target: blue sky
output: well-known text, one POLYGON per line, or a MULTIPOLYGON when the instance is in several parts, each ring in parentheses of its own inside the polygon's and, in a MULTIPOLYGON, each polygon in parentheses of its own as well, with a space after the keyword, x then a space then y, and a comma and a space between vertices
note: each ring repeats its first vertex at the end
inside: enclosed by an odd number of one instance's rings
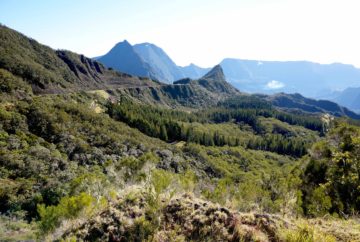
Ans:
POLYGON ((204 0, 131 0, 22 0, 0 0, 0 22, 56 49, 68 49, 91 57, 104 54, 116 43, 125 39, 132 43, 151 42, 163 48, 178 65, 193 63, 203 66, 213 66, 226 57, 267 60, 308 60, 324 63, 340 62, 352 64, 360 67, 360 37, 358 29, 360 18, 358 11, 360 4, 357 0, 224 0, 220 1, 204 0))

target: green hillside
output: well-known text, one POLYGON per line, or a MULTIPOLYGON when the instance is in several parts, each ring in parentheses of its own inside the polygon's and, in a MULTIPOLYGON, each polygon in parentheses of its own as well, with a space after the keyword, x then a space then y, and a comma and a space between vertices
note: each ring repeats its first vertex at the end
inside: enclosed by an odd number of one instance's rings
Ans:
POLYGON ((263 97, 242 94, 224 81, 221 68, 217 67, 198 80, 167 85, 106 69, 95 61, 68 51, 55 51, 1 25, 0 33, 0 241, 36 240, 41 241, 297 241, 359 241, 360 182, 359 178, 360 130, 357 121, 328 115, 324 109, 314 112, 298 109, 281 109, 263 97))

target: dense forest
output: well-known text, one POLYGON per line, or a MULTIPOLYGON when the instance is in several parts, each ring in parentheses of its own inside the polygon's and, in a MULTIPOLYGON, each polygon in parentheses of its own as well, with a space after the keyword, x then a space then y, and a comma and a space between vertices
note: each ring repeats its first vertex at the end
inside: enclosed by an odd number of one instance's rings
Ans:
POLYGON ((272 133, 267 133, 264 126, 259 118, 273 118, 286 123, 303 127, 311 130, 318 131, 319 135, 323 135, 325 127, 323 122, 317 117, 307 116, 303 116, 281 112, 274 109, 268 104, 256 98, 249 98, 241 97, 220 103, 217 107, 203 109, 192 112, 178 111, 158 107, 135 103, 123 97, 118 104, 107 103, 108 113, 112 118, 126 123, 130 126, 136 128, 147 135, 158 138, 167 142, 174 142, 183 141, 200 144, 206 146, 238 146, 242 144, 243 146, 251 149, 264 150, 299 157, 305 155, 309 143, 306 137, 298 137, 282 126, 278 125, 272 130, 272 133), (245 141, 240 137, 230 137, 220 131, 211 132, 205 129, 201 132, 196 131, 192 126, 191 123, 199 123, 203 125, 210 124, 233 123, 241 127, 245 125, 250 127, 253 132, 253 137, 245 141))

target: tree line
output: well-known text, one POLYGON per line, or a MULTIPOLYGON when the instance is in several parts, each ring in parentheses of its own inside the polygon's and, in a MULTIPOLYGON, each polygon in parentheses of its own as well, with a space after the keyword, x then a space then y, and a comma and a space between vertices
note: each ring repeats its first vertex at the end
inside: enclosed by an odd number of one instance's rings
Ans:
MULTIPOLYGON (((321 129, 318 125, 318 121, 312 118, 300 117, 295 115, 282 113, 272 109, 267 110, 263 109, 251 109, 243 104, 241 109, 235 109, 235 104, 228 105, 228 109, 221 107, 212 108, 191 113, 180 111, 166 109, 153 106, 134 103, 130 100, 122 98, 118 104, 108 103, 107 106, 109 115, 115 119, 126 123, 131 127, 135 128, 149 136, 157 138, 167 142, 183 141, 190 142, 207 146, 222 146, 226 145, 233 146, 237 146, 241 145, 251 149, 269 151, 292 156, 300 157, 306 153, 307 145, 303 138, 297 137, 285 137, 279 134, 266 133, 265 129, 258 117, 272 117, 293 123, 301 123, 305 125, 313 127, 313 129, 321 129), (226 122, 243 123, 249 125, 254 131, 255 135, 249 141, 241 141, 239 137, 229 137, 218 131, 200 131, 196 130, 190 125, 185 125, 193 122, 204 123, 222 123, 226 122)), ((261 107, 261 105, 251 104, 251 107, 261 107)))

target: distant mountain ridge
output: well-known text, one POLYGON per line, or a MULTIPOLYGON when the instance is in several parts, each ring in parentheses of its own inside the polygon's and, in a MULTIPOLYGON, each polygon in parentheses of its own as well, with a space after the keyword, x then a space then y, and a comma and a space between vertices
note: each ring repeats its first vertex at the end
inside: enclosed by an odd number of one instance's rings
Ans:
POLYGON ((330 99, 346 107, 359 113, 360 113, 360 87, 357 88, 353 87, 349 87, 342 91, 335 92, 333 95, 333 98, 330 99))
MULTIPOLYGON (((217 65, 201 77, 196 79, 187 78, 168 84, 159 83, 147 78, 143 78, 107 69, 100 63, 84 56, 65 50, 55 50, 0 24, 0 90, 21 89, 22 86, 26 86, 26 93, 30 88, 32 93, 36 95, 66 93, 73 93, 85 91, 101 90, 108 91, 109 95, 117 96, 123 94, 140 101, 163 104, 170 107, 183 106, 195 108, 211 106, 222 100, 239 95, 244 95, 226 81, 225 72, 221 66, 217 65)), ((280 94, 271 96, 262 94, 261 98, 280 108, 311 113, 330 113, 337 116, 345 116, 360 119, 360 116, 330 101, 318 101, 298 95, 280 94)), ((133 57, 135 52, 129 43, 120 42, 121 49, 133 57)), ((138 63, 143 64, 142 59, 137 59, 138 63)))
MULTIPOLYGON (((232 59, 228 58, 223 60, 220 64, 223 68, 228 81, 241 90, 253 93, 266 93, 270 94, 279 92, 294 93, 300 93, 308 97, 318 97, 323 93, 327 93, 332 90, 344 89, 351 86, 360 86, 360 70, 351 65, 337 63, 331 64, 322 64, 306 61, 270 61, 252 60, 232 59)), ((326 95, 321 97, 328 98, 326 95)))
POLYGON ((172 83, 177 80, 188 77, 194 79, 200 78, 211 68, 202 68, 192 64, 188 66, 184 67, 177 66, 167 54, 159 47, 150 43, 146 43, 136 44, 132 46, 126 41, 121 42, 116 45, 106 54, 95 58, 107 66, 119 71, 134 75, 148 77, 166 83, 172 83))
MULTIPOLYGON (((290 93, 299 93, 308 97, 325 99, 337 101, 351 109, 359 109, 356 104, 352 104, 347 102, 341 102, 343 98, 334 99, 334 90, 341 90, 351 87, 360 87, 360 69, 353 66, 339 63, 327 64, 322 64, 306 61, 273 61, 249 60, 229 58, 225 58, 220 63, 225 75, 227 81, 240 90, 246 92, 272 94, 281 92, 290 93)), ((107 66, 120 71, 134 75, 145 76, 158 80, 165 83, 172 83, 183 78, 198 79, 208 72, 211 68, 202 68, 193 64, 183 67, 177 66, 175 62, 159 47, 150 43, 143 43, 132 46, 132 56, 126 56, 125 53, 115 50, 120 47, 115 46, 109 53, 97 59, 107 66)), ((126 41, 128 49, 131 49, 131 45, 126 41)))
POLYGON ((207 73, 207 72, 211 70, 211 68, 203 68, 196 65, 192 63, 190 65, 182 67, 180 67, 182 70, 184 77, 195 78, 201 77, 202 76, 207 73))
POLYGON ((310 113, 328 113, 335 116, 347 116, 354 119, 360 119, 360 115, 353 112, 347 108, 343 107, 336 103, 331 101, 325 100, 317 100, 309 98, 306 98, 301 95, 297 93, 295 94, 291 94, 279 93, 272 95, 259 95, 260 97, 269 102, 273 105, 280 108, 288 110, 296 111, 297 110, 310 113))

